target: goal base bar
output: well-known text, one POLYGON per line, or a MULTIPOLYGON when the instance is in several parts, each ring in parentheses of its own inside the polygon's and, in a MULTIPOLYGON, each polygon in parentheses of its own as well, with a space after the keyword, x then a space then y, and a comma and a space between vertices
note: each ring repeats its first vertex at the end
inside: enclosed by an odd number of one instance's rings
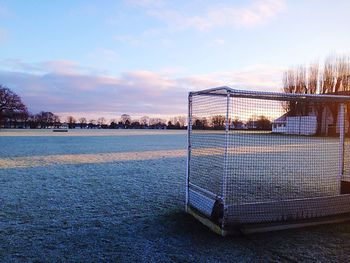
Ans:
POLYGON ((229 234, 228 232, 224 230, 218 225, 213 222, 208 218, 204 215, 194 208, 190 207, 192 206, 187 206, 187 213, 191 215, 200 222, 207 227, 212 231, 217 234, 223 236, 225 236, 229 234))
POLYGON ((207 227, 213 232, 219 235, 224 237, 229 235, 238 236, 244 234, 264 233, 265 232, 277 231, 315 226, 322 225, 340 223, 346 222, 350 221, 350 213, 338 215, 308 219, 299 220, 291 221, 278 222, 268 223, 244 224, 236 225, 229 225, 227 228, 223 229, 217 224, 213 222, 206 216, 200 212, 196 209, 189 206, 187 208, 187 212, 207 227))
POLYGON ((273 223, 251 224, 247 224, 240 227, 242 233, 246 234, 257 233, 261 233, 273 231, 276 231, 292 229, 309 227, 314 226, 332 224, 345 222, 350 221, 350 214, 346 214, 344 215, 339 215, 333 216, 323 217, 312 219, 307 219, 294 221, 282 222, 273 223))

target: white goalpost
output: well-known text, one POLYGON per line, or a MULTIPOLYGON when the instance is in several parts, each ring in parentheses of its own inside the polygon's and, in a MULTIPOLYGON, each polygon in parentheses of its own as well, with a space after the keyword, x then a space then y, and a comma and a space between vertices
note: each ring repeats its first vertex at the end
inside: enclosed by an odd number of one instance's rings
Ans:
POLYGON ((350 168, 348 160, 350 156, 350 146, 345 139, 349 133, 349 117, 347 111, 350 104, 350 96, 272 93, 234 90, 228 87, 217 88, 189 93, 188 102, 188 150, 186 188, 186 210, 217 233, 224 235, 232 233, 237 230, 247 232, 271 230, 346 220, 350 212, 350 168))

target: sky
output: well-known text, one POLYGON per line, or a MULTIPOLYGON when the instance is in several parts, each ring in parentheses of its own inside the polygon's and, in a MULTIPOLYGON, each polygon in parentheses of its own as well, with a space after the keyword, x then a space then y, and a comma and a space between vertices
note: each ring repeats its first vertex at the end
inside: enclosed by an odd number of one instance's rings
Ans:
POLYGON ((254 0, 238 1, 124 0, 117 1, 101 0, 58 0, 46 1, 0 0, 0 84, 5 85, 20 95, 31 112, 51 111, 64 118, 69 115, 91 118, 104 117, 108 119, 117 118, 124 112, 136 118, 146 115, 164 117, 186 114, 187 92, 224 85, 239 89, 277 91, 281 89, 282 72, 289 67, 321 60, 330 54, 350 54, 350 1, 254 0))

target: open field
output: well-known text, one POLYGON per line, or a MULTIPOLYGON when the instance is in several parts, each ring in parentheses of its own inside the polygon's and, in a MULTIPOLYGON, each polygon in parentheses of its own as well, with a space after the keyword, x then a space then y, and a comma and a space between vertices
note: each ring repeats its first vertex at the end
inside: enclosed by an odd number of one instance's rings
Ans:
MULTIPOLYGON (((276 135, 268 133, 244 132, 230 132, 227 153, 226 192, 228 204, 239 204, 257 202, 265 202, 282 200, 332 196, 339 194, 340 180, 340 161, 339 138, 327 137, 292 136, 276 135)), ((191 182, 217 195, 222 196, 222 178, 224 173, 225 134, 221 132, 212 133, 197 131, 192 134, 191 182)), ((345 151, 347 158, 350 146, 346 143, 345 151)))
MULTIPOLYGON (((226 262, 239 261, 243 262, 262 261, 347 261, 350 253, 350 223, 238 237, 221 238, 212 233, 191 217, 183 212, 184 207, 186 156, 186 133, 182 131, 71 131, 66 134, 58 134, 47 131, 0 131, 0 261, 37 261, 41 262, 75 261, 160 262, 226 262)), ((241 141, 239 163, 252 158, 258 152, 274 151, 274 145, 266 145, 268 140, 255 137, 264 148, 252 148, 247 141, 241 141)), ((320 153, 320 147, 312 148, 315 143, 309 140, 310 147, 316 154, 320 153)), ((323 142, 323 147, 333 147, 333 141, 323 142)), ((212 156, 216 146, 209 145, 211 152, 203 156, 212 156)), ((253 173, 257 168, 253 164, 248 170, 253 173)), ((216 156, 221 159, 222 152, 217 149, 216 156)), ((298 145, 301 141, 295 140, 289 145, 298 145)), ((287 148, 297 150, 298 146, 287 148)))
MULTIPOLYGON (((160 135, 164 134, 164 130, 155 130, 149 129, 137 130, 130 129, 132 130, 112 129, 78 129, 73 129, 68 131, 70 132, 64 134, 60 133, 54 132, 50 129, 38 129, 34 130, 26 129, 15 129, 17 130, 9 129, 0 129, 0 137, 7 136, 15 137, 19 136, 22 137, 39 137, 43 136, 56 137, 82 137, 105 136, 128 136, 135 135, 139 136, 146 135, 160 135)), ((171 134, 175 135, 184 133, 184 131, 174 130, 167 130, 165 134, 171 134)))

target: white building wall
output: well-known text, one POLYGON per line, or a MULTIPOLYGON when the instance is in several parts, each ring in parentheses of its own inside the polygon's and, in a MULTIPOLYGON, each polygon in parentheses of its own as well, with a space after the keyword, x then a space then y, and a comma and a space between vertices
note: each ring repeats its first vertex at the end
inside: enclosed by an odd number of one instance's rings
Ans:
POLYGON ((286 133, 286 125, 285 123, 281 124, 283 123, 273 123, 272 128, 272 132, 275 133, 286 133))
POLYGON ((286 122, 286 134, 311 135, 312 135, 316 134, 317 130, 317 117, 315 116, 297 116, 295 117, 287 117, 286 122))
MULTIPOLYGON (((337 121, 336 132, 339 133, 340 131, 340 116, 338 113, 337 121)), ((345 121, 344 132, 347 133, 348 133, 349 127, 349 121, 346 119, 345 121)))
POLYGON ((317 117, 315 116, 302 116, 300 122, 300 128, 301 126, 300 134, 305 135, 312 135, 316 134, 317 130, 317 117))
POLYGON ((286 133, 289 134, 299 134, 299 117, 287 117, 286 122, 286 133))
POLYGON ((329 134, 328 133, 329 126, 333 124, 334 122, 332 115, 328 107, 327 106, 323 109, 322 113, 321 128, 321 133, 325 134, 329 134))

